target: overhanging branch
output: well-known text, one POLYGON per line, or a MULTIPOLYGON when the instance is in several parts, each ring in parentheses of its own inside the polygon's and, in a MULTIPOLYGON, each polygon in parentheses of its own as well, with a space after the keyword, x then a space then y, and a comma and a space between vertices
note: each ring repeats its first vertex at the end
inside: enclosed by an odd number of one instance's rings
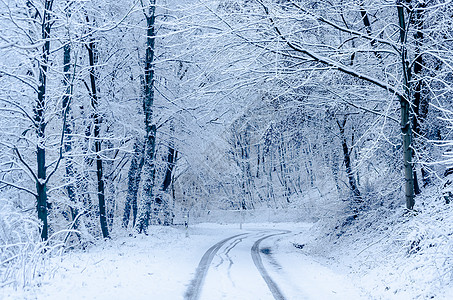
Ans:
POLYGON ((301 53, 311 58, 316 61, 326 65, 332 68, 340 71, 353 77, 366 81, 384 89, 395 95, 396 95, 404 99, 407 99, 403 94, 384 82, 370 76, 366 75, 344 65, 329 58, 320 56, 288 40, 280 30, 275 23, 274 19, 270 15, 268 8, 259 0, 255 0, 261 4, 272 25, 272 26, 279 37, 285 44, 293 50, 297 52, 301 53))
POLYGON ((0 183, 5 185, 8 186, 24 191, 31 194, 36 197, 37 197, 37 194, 36 194, 28 189, 17 185, 0 179, 0 183))

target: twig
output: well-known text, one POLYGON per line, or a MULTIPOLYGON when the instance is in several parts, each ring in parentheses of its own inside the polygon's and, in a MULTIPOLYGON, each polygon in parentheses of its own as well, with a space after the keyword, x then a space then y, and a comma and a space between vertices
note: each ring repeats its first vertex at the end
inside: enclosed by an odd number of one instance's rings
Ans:
POLYGON ((29 193, 35 196, 36 198, 37 196, 38 195, 28 189, 14 184, 0 179, 0 183, 10 186, 15 188, 29 193))

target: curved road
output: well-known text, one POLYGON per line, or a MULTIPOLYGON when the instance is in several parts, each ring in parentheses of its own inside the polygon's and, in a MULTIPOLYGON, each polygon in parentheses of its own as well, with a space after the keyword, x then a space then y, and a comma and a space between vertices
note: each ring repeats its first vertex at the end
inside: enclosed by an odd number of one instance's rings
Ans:
MULTIPOLYGON (((274 282, 263 264, 262 255, 272 262, 271 248, 261 248, 260 245, 262 241, 278 236, 290 233, 290 231, 278 230, 262 230, 260 231, 250 231, 245 233, 232 236, 217 243, 207 250, 201 259, 195 273, 194 278, 191 282, 185 294, 185 300, 194 300, 202 298, 207 299, 253 299, 261 296, 271 299, 284 300, 285 298, 278 285, 274 282)), ((273 265, 279 264, 274 261, 273 265)))

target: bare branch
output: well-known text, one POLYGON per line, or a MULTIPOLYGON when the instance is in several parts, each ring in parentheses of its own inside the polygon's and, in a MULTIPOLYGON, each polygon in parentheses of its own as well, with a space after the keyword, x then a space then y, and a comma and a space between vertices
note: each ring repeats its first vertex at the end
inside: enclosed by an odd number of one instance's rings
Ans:
POLYGON ((4 74, 5 75, 16 79, 25 84, 35 91, 37 94, 38 92, 38 91, 36 87, 32 84, 28 82, 24 79, 19 76, 9 73, 5 72, 4 70, 0 70, 0 74, 4 74))
POLYGON ((16 108, 32 122, 35 126, 37 125, 34 119, 27 113, 23 107, 9 100, 2 98, 0 98, 0 101, 4 102, 15 107, 16 108))
POLYGON ((264 10, 277 34, 281 39, 285 43, 293 50, 300 53, 304 54, 308 56, 316 61, 329 66, 334 69, 335 69, 359 79, 361 79, 373 84, 386 90, 393 94, 398 96, 404 99, 406 98, 403 93, 397 90, 393 87, 382 81, 359 72, 329 58, 320 56, 310 51, 299 46, 292 42, 287 39, 276 25, 274 19, 270 16, 268 8, 259 0, 255 0, 263 6, 264 10))
POLYGON ((31 194, 36 197, 37 197, 37 194, 36 194, 28 189, 14 184, 9 182, 3 181, 5 180, 0 179, 0 183, 5 184, 7 186, 9 186, 26 192, 31 194))
POLYGON ((31 168, 24 160, 21 155, 17 147, 15 145, 14 148, 13 148, 18 157, 20 161, 27 169, 31 174, 36 182, 38 182, 38 179, 36 175, 31 168))
MULTIPOLYGON (((370 40, 373 45, 376 42, 387 45, 393 48, 396 52, 397 53, 399 53, 399 51, 395 44, 387 40, 383 39, 377 37, 362 33, 363 32, 353 30, 346 27, 343 27, 333 22, 326 19, 321 16, 316 15, 306 10, 298 4, 291 1, 292 4, 303 12, 310 15, 318 21, 326 24, 331 26, 336 29, 356 36, 362 38, 370 40)), ((262 1, 261 0, 257 0, 260 4, 264 6, 264 4, 260 2, 262 1)))
POLYGON ((62 127, 61 134, 59 149, 59 156, 56 164, 54 168, 51 173, 47 176, 47 178, 45 182, 47 184, 49 180, 55 173, 56 172, 63 157, 63 148, 65 134, 65 130, 67 122, 67 114, 68 114, 71 101, 71 97, 70 96, 69 100, 64 109, 63 116, 63 123, 62 127))

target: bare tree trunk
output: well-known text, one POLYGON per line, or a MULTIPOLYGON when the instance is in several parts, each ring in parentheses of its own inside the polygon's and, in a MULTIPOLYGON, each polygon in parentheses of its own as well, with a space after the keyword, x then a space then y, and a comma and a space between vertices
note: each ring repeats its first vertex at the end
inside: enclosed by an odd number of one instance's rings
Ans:
POLYGON ((135 226, 137 214, 137 203, 141 172, 144 162, 144 149, 141 143, 137 141, 134 146, 134 152, 129 169, 128 176, 128 188, 122 224, 124 228, 128 228, 130 218, 131 210, 133 215, 132 226, 133 228, 135 226))
POLYGON ((277 145, 277 150, 279 162, 279 167, 281 176, 280 178, 280 182, 284 190, 284 197, 286 201, 286 203, 290 203, 291 190, 290 189, 287 178, 287 169, 285 160, 284 147, 285 147, 283 138, 284 137, 280 136, 280 144, 277 145))
MULTIPOLYGON (((63 46, 63 71, 64 75, 63 84, 65 88, 65 93, 63 97, 62 105, 64 112, 64 116, 66 117, 70 116, 71 104, 73 90, 72 87, 70 70, 71 66, 71 46, 69 42, 63 46)), ((66 187, 66 189, 71 206, 70 205, 71 220, 74 221, 79 211, 75 207, 76 201, 75 188, 73 183, 69 182, 66 187)), ((72 143, 71 139, 72 129, 72 122, 64 122, 64 127, 63 129, 66 140, 64 143, 64 153, 70 153, 72 150, 72 143)), ((74 168, 72 158, 68 157, 67 156, 66 161, 65 170, 67 179, 70 181, 74 179, 74 168)), ((73 229, 77 228, 77 224, 74 224, 73 229)))
MULTIPOLYGON (((311 159, 307 159, 305 160, 304 161, 304 165, 308 176, 310 181, 310 187, 314 187, 315 178, 313 168, 313 164, 311 159), (308 162, 308 166, 307 164, 308 162)), ((303 152, 308 156, 306 157, 310 157, 313 155, 312 152, 312 148, 311 143, 307 143, 307 147, 308 146, 303 152)))
MULTIPOLYGON (((110 160, 103 161, 103 168, 104 174, 103 176, 105 184, 106 194, 105 192, 106 212, 107 222, 108 228, 112 228, 114 224, 115 215, 116 207, 116 198, 117 192, 116 194, 115 178, 116 180, 115 171, 115 161, 117 157, 118 151, 114 152, 110 160)), ((105 148, 109 149, 113 148, 113 143, 108 141, 104 143, 105 148)))
MULTIPOLYGON (((169 147, 168 146, 167 166, 164 179, 161 187, 162 199, 162 206, 161 206, 163 214, 163 225, 167 226, 171 224, 172 216, 173 212, 171 211, 169 202, 170 196, 168 191, 167 191, 170 186, 172 182, 173 176, 172 176, 176 161, 177 156, 177 152, 175 149, 173 140, 171 141, 169 147), (165 195, 169 195, 166 198, 165 195)), ((155 200, 158 202, 158 199, 155 200)))
POLYGON ((145 80, 143 105, 145 117, 145 128, 146 132, 144 158, 143 181, 144 179, 143 190, 143 194, 142 203, 140 209, 140 215, 137 227, 138 232, 146 231, 149 224, 153 200, 153 192, 155 173, 155 164, 154 160, 156 133, 157 129, 155 124, 153 124, 154 81, 154 63, 155 41, 155 0, 151 0, 147 15, 145 12, 147 24, 147 40, 146 47, 145 70, 145 80))
MULTIPOLYGON (((95 153, 96 151, 96 165, 97 185, 99 209, 99 213, 101 229, 104 238, 108 238, 109 236, 107 221, 105 199, 105 188, 103 176, 103 163, 100 155, 102 148, 100 137, 100 127, 102 123, 102 119, 98 112, 98 102, 95 71, 95 66, 97 63, 97 56, 94 41, 91 39, 87 46, 89 56, 90 74, 90 80, 91 86, 90 90, 91 98, 91 105, 94 111, 93 115, 94 125, 95 153)), ((87 18, 87 22, 89 22, 88 17, 87 18)))
POLYGON ((342 122, 340 123, 337 119, 337 123, 340 131, 340 137, 342 145, 344 161, 345 166, 349 184, 350 186, 351 191, 353 195, 355 202, 360 202, 362 201, 361 194, 358 188, 352 167, 349 147, 348 147, 344 129, 347 119, 345 115, 344 118, 342 122))
POLYGON ((406 38, 407 36, 405 19, 404 14, 404 7, 401 2, 401 0, 397 0, 397 8, 400 30, 401 54, 401 58, 403 74, 403 81, 404 95, 400 95, 399 99, 401 107, 401 127, 403 143, 403 156, 405 180, 406 207, 409 209, 413 209, 415 192, 414 187, 414 170, 412 162, 413 155, 412 148, 412 138, 410 112, 410 103, 409 99, 410 95, 410 90, 409 86, 410 78, 409 79, 410 73, 408 67, 407 51, 406 46, 406 38))
MULTIPOLYGON (((415 83, 413 95, 414 98, 413 105, 414 114, 413 119, 413 129, 416 139, 418 136, 418 142, 422 148, 424 147, 426 134, 422 128, 428 114, 429 103, 428 98, 423 91, 424 91, 424 82, 422 78, 423 66, 423 56, 421 48, 424 37, 422 29, 424 24, 423 12, 419 10, 426 7, 425 3, 420 2, 414 9, 413 17, 411 19, 411 23, 416 30, 414 35, 415 41, 415 59, 413 68, 413 72, 415 79, 415 83)), ((421 169, 423 186, 427 186, 430 182, 430 178, 428 177, 428 173, 422 164, 421 169)), ((419 193, 420 191, 416 189, 415 194, 419 193)), ((407 2, 410 3, 410 0, 407 2)))
MULTIPOLYGON (((269 153, 269 158, 268 163, 269 161, 269 166, 267 172, 267 189, 268 193, 267 194, 269 201, 269 203, 272 199, 274 203, 274 207, 278 207, 275 197, 275 195, 273 183, 273 175, 272 177, 274 165, 273 160, 273 154, 270 150, 269 153)), ((270 203, 269 205, 268 203, 268 207, 271 207, 270 203)))
POLYGON ((170 144, 170 145, 168 149, 167 166, 165 175, 164 180, 162 186, 162 192, 166 192, 171 183, 172 178, 172 174, 175 164, 177 156, 177 152, 174 148, 174 144, 170 144))
POLYGON ((42 39, 44 43, 41 56, 39 63, 39 79, 37 104, 35 110, 35 119, 37 126, 37 135, 38 139, 37 152, 37 177, 38 179, 36 183, 37 191, 37 205, 38 219, 42 222, 41 239, 46 241, 48 238, 47 203, 47 186, 46 165, 45 136, 46 121, 44 116, 46 103, 46 90, 48 67, 48 63, 50 51, 50 39, 51 21, 50 21, 53 2, 52 0, 46 0, 44 11, 42 18, 42 39))
MULTIPOLYGON (((370 22, 368 13, 363 6, 363 3, 361 3, 360 6, 360 12, 362 19, 362 21, 365 27, 368 36, 372 36, 372 33, 371 22, 370 22)), ((374 39, 370 41, 371 46, 376 47, 376 39, 375 41, 374 39)), ((379 52, 374 52, 375 56, 379 59, 381 59, 382 58, 379 52)))

